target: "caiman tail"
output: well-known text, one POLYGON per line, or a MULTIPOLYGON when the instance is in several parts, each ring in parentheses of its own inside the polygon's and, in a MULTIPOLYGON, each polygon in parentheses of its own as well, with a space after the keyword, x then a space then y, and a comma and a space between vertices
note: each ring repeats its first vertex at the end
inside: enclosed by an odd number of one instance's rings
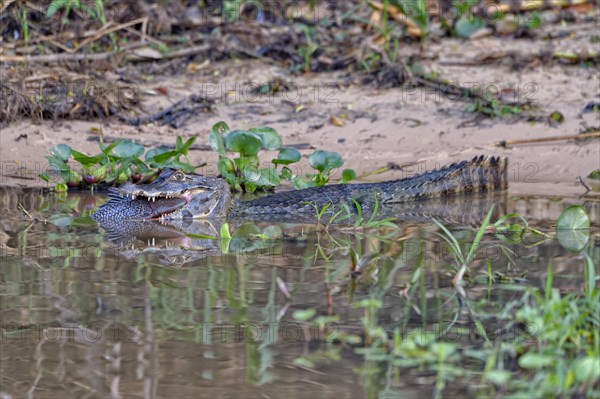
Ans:
POLYGON ((376 201, 382 206, 480 192, 488 192, 507 188, 507 160, 503 157, 478 156, 471 160, 452 164, 446 167, 416 176, 387 182, 359 184, 345 184, 317 187, 296 191, 281 192, 251 201, 236 202, 231 209, 232 216, 287 213, 292 214, 315 212, 315 208, 321 209, 329 203, 332 211, 345 204, 354 207, 354 202, 360 204, 363 211, 373 210, 376 201))
POLYGON ((507 159, 504 157, 478 156, 469 161, 463 161, 459 163, 455 163, 443 168, 412 177, 383 183, 375 183, 383 193, 382 202, 391 204, 423 199, 454 196, 452 195, 492 191, 506 189, 508 185, 507 172, 507 159))

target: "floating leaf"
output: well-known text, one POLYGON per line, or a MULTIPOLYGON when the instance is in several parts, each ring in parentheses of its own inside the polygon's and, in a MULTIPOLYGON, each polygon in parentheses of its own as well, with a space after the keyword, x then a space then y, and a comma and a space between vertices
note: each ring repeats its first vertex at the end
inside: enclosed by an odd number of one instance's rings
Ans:
POLYGON ((256 155, 262 146, 262 139, 256 134, 246 131, 240 130, 236 130, 228 134, 225 140, 226 148, 233 152, 237 152, 243 155, 247 156, 251 156, 256 155))
POLYGON ((65 162, 67 162, 71 155, 71 147, 65 144, 58 144, 49 150, 50 154, 59 159, 65 162))
POLYGON ((565 230, 588 229, 590 226, 590 221, 586 211, 582 206, 577 205, 573 205, 568 207, 562 212, 557 221, 556 230, 565 230))
POLYGON ((357 176, 356 172, 352 169, 344 169, 342 173, 342 183, 346 183, 357 178, 357 176))
POLYGON ((332 152, 326 151, 318 150, 309 156, 308 160, 310 165, 314 168, 323 173, 327 173, 333 169, 341 167, 343 165, 343 161, 340 155, 336 152, 332 152))
POLYGON ((279 185, 281 181, 276 169, 272 168, 259 168, 249 165, 243 169, 244 173, 244 177, 250 182, 255 184, 258 186, 271 186, 275 187, 279 185))
POLYGON ((229 158, 224 156, 221 156, 218 161, 217 163, 217 167, 220 173, 224 176, 228 174, 231 174, 235 172, 235 165, 233 161, 229 158))
POLYGON ((281 138, 277 131, 270 127, 262 126, 249 129, 248 131, 257 134, 261 139, 263 148, 270 150, 277 150, 281 148, 282 142, 281 138))
POLYGON ((280 177, 283 179, 289 180, 292 178, 293 174, 291 169, 285 166, 282 169, 280 177))
POLYGON ((213 130, 209 133, 209 144, 214 151, 218 154, 221 155, 225 155, 226 152, 225 145, 223 138, 219 133, 213 130))
POLYGON ((300 160, 301 156, 300 152, 296 149, 291 147, 284 147, 279 151, 278 158, 272 160, 272 163, 277 164, 288 165, 292 163, 298 162, 300 160))
POLYGON ((211 132, 213 132, 224 137, 225 137, 230 133, 230 129, 229 126, 223 121, 221 121, 214 124, 211 129, 211 132))
POLYGON ((144 154, 144 147, 141 145, 130 140, 123 140, 118 143, 112 150, 112 154, 120 158, 133 157, 138 157, 144 154))

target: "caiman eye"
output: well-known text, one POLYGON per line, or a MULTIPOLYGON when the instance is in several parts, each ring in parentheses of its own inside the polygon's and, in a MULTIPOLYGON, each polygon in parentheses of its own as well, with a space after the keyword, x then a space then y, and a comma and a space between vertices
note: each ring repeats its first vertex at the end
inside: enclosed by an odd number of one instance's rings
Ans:
POLYGON ((184 181, 186 178, 185 174, 183 172, 179 171, 175 173, 174 173, 172 177, 173 180, 178 181, 184 181))

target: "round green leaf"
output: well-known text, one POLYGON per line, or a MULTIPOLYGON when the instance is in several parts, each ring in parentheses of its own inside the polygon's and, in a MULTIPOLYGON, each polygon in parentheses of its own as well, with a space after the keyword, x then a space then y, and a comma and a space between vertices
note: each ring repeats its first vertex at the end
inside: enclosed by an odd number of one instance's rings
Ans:
POLYGON ((125 140, 118 143, 112 150, 112 154, 120 158, 131 157, 138 157, 144 154, 144 147, 141 145, 130 140, 125 140))
POLYGON ((341 167, 343 165, 343 161, 340 155, 336 152, 332 152, 326 151, 318 150, 311 154, 308 159, 311 166, 321 172, 327 173, 333 169, 341 167))
POLYGON ((65 144, 58 144, 49 150, 50 154, 59 159, 65 162, 67 162, 71 155, 71 147, 65 144))
POLYGON ((262 126, 264 127, 258 127, 249 129, 249 131, 258 135, 261 139, 263 148, 270 150, 276 150, 281 148, 282 142, 280 135, 276 131, 274 128, 268 127, 262 126))
POLYGON ((578 205, 574 205, 567 208, 562 212, 557 221, 556 230, 567 230, 588 229, 590 226, 590 222, 587 213, 583 207, 578 205))
POLYGON ((231 151, 236 152, 248 156, 256 155, 262 146, 262 142, 261 138, 257 135, 253 133, 246 131, 240 130, 236 130, 228 134, 225 140, 226 148, 231 151))
POLYGON ((211 132, 213 132, 224 137, 228 135, 230 131, 229 127, 224 121, 220 121, 213 125, 211 129, 211 132))
POLYGON ((586 246, 589 240, 589 229, 579 229, 577 230, 557 230, 557 238, 561 246, 567 250, 574 253, 578 253, 582 251, 586 246))
POLYGON ((209 135, 209 144, 213 150, 219 154, 219 155, 223 155, 226 153, 225 144, 222 136, 218 133, 214 131, 211 131, 209 135))
POLYGON ((292 163, 298 162, 300 160, 301 156, 300 152, 296 149, 291 147, 285 147, 280 149, 277 159, 273 159, 271 163, 277 164, 288 165, 292 163))
POLYGON ((293 175, 292 170, 287 167, 288 166, 284 166, 282 169, 280 177, 283 179, 289 180, 291 179, 293 175))
POLYGON ((357 178, 357 176, 356 172, 352 169, 344 169, 342 173, 342 182, 345 183, 357 178))
POLYGON ((220 173, 224 176, 227 174, 234 173, 235 169, 235 165, 233 161, 230 158, 222 156, 223 157, 220 157, 217 163, 217 167, 220 173))
POLYGON ((244 168, 244 176, 248 182, 255 184, 258 186, 270 186, 275 187, 280 184, 280 179, 276 169, 272 168, 259 168, 249 165, 244 168))

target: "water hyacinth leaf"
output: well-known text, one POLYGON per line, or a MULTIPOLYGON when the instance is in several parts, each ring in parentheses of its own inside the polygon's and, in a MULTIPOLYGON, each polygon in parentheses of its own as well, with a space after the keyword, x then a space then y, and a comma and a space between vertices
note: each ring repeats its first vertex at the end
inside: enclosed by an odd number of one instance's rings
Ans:
POLYGON ((280 177, 283 179, 289 180, 292 178, 293 174, 291 169, 285 166, 282 169, 280 177))
POLYGON ((556 230, 565 230, 588 229, 590 226, 590 221, 586 211, 582 206, 578 205, 574 205, 568 207, 562 212, 557 221, 556 230))
POLYGON ((262 126, 249 129, 249 132, 257 134, 261 139, 263 148, 270 150, 277 150, 281 148, 282 142, 281 138, 277 131, 270 127, 262 126))
POLYGON ((50 149, 49 151, 51 155, 63 161, 63 162, 67 162, 71 155, 72 151, 72 150, 69 145, 63 144, 58 144, 50 149))
POLYGON ((72 154, 74 159, 82 165, 82 166, 87 167, 95 165, 101 162, 105 159, 105 156, 103 155, 90 156, 86 154, 79 152, 75 150, 71 150, 71 154, 72 154))
POLYGON ((211 129, 211 133, 214 133, 221 136, 225 137, 230 133, 230 129, 228 125, 223 121, 221 121, 214 124, 211 129))
POLYGON ((326 173, 330 171, 343 165, 343 161, 340 155, 336 152, 325 151, 321 150, 318 150, 311 154, 308 159, 311 166, 312 167, 323 173, 326 173))
POLYGON ((274 187, 280 184, 280 179, 276 169, 270 168, 257 168, 251 165, 249 165, 244 168, 244 176, 248 181, 257 185, 258 186, 272 186, 274 187))
POLYGON ((112 154, 120 158, 133 157, 138 157, 144 154, 144 148, 141 144, 135 143, 130 140, 123 140, 118 143, 112 150, 112 154))
POLYGON ((294 311, 293 316, 294 319, 300 321, 306 321, 311 319, 316 314, 316 310, 313 308, 309 308, 307 309, 294 311))
POLYGON ((261 137, 256 134, 246 131, 240 130, 236 130, 228 134, 225 140, 226 148, 231 151, 239 153, 246 156, 252 156, 256 155, 262 146, 262 142, 261 137))
POLYGON ((213 130, 209 133, 209 144, 214 151, 218 154, 221 155, 225 155, 226 152, 225 145, 223 138, 219 133, 213 130))
POLYGON ((313 181, 306 181, 300 176, 293 176, 290 181, 291 181, 292 185, 297 189, 303 189, 313 187, 317 186, 315 185, 317 184, 313 181))
POLYGON ((301 156, 300 152, 295 148, 285 147, 280 149, 277 159, 273 159, 271 163, 277 164, 288 165, 292 163, 298 162, 300 160, 301 156))
POLYGON ((246 167, 253 167, 258 168, 259 164, 259 158, 256 156, 243 156, 234 159, 234 162, 238 169, 239 170, 243 172, 246 167))
POLYGON ((342 173, 342 183, 346 183, 352 180, 356 179, 357 175, 355 171, 352 169, 344 169, 342 173))
POLYGON ((50 168, 60 173, 63 180, 68 181, 68 180, 70 176, 70 169, 68 165, 62 160, 56 157, 52 156, 48 156, 46 157, 49 163, 50 168))
POLYGON ((225 176, 226 175, 231 174, 235 172, 235 165, 233 161, 229 158, 224 156, 221 156, 218 161, 217 163, 217 167, 220 173, 225 176))
POLYGON ((578 253, 582 251, 586 246, 589 240, 589 230, 581 229, 579 230, 557 230, 557 238, 561 246, 567 250, 574 253, 578 253))

